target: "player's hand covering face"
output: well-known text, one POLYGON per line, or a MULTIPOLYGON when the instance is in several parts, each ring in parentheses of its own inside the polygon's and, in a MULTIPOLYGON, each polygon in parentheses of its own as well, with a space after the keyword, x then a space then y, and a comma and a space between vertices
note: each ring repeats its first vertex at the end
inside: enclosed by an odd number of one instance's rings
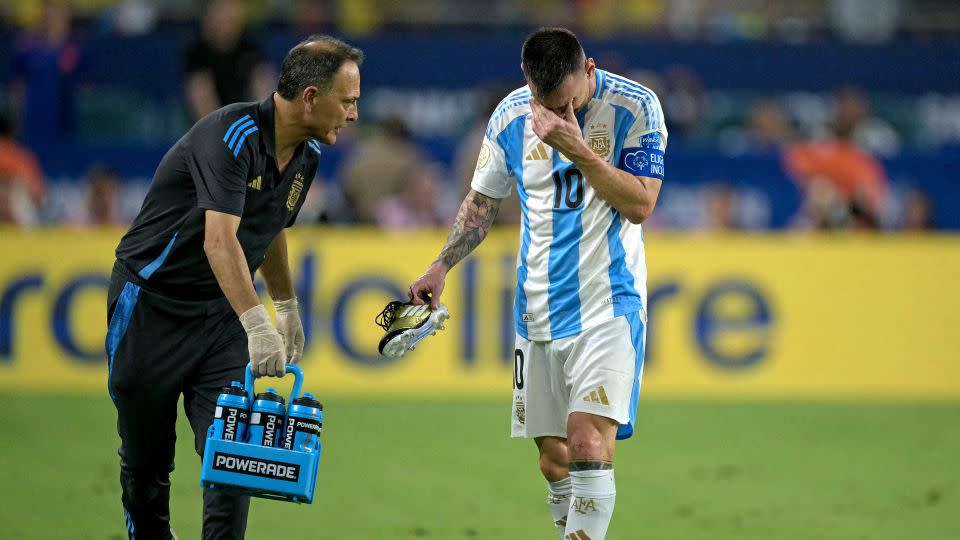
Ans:
POLYGON ((532 98, 530 104, 532 115, 532 128, 534 132, 541 140, 565 155, 572 157, 576 155, 580 149, 585 148, 582 133, 576 118, 572 100, 568 101, 562 116, 547 108, 538 99, 532 98))
POLYGON ((304 333, 298 307, 298 303, 296 297, 285 301, 274 302, 276 313, 276 328, 283 340, 285 347, 286 361, 295 364, 301 359, 304 345, 304 333))

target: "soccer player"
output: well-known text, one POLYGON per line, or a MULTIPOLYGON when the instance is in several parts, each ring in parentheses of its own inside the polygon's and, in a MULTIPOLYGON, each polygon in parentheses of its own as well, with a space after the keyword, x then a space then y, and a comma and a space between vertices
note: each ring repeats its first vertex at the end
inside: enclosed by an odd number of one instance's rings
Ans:
MULTIPOLYGON (((362 51, 330 37, 314 36, 292 48, 283 62, 277 91, 262 102, 232 104, 204 116, 162 159, 138 217, 118 246, 108 297, 108 390, 117 410, 121 460, 120 475, 127 530, 131 539, 171 539, 169 508, 169 475, 174 465, 176 406, 180 393, 195 436, 195 448, 201 456, 220 388, 242 378, 248 359, 257 375, 283 376, 286 362, 297 362, 302 352, 304 336, 290 274, 284 229, 294 223, 318 166, 322 145, 335 143, 339 130, 356 119, 362 51), (258 268, 277 310, 276 328, 254 290, 252 277, 258 268)), ((245 531, 249 498, 204 489, 203 538, 242 538, 245 531)))
POLYGON ((587 58, 577 38, 566 29, 548 28, 533 32, 523 44, 521 67, 528 85, 509 94, 491 116, 471 186, 441 254, 410 288, 411 301, 438 307, 447 272, 482 241, 514 182, 521 201, 522 217, 515 306, 516 340, 512 437, 533 438, 538 446, 540 468, 548 483, 548 506, 562 538, 570 540, 603 540, 611 518, 616 494, 613 469, 615 440, 629 438, 633 432, 644 354, 646 311, 646 274, 641 223, 652 213, 661 187, 667 134, 660 105, 654 93, 636 82, 596 68, 593 58, 587 58))

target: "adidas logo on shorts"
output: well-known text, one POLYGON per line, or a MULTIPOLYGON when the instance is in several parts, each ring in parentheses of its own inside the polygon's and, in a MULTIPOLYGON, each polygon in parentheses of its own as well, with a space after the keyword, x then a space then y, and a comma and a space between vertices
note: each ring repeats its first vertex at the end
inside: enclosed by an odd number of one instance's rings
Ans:
POLYGON ((591 390, 588 396, 584 397, 583 401, 602 404, 603 405, 609 405, 609 401, 607 395, 603 386, 599 386, 596 390, 591 390))

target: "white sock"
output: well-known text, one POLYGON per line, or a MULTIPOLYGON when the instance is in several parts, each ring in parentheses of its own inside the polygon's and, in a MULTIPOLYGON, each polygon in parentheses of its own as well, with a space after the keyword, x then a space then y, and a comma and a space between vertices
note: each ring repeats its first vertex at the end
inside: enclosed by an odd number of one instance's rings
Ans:
MULTIPOLYGON (((564 540, 604 540, 614 508, 616 495, 614 474, 612 469, 600 469, 574 470, 572 466, 570 472, 572 491, 564 540)), ((586 464, 599 464, 604 462, 580 462, 586 464)))
POLYGON ((547 503, 555 525, 562 539, 564 537, 571 494, 571 479, 568 477, 555 482, 548 482, 548 494, 547 503))

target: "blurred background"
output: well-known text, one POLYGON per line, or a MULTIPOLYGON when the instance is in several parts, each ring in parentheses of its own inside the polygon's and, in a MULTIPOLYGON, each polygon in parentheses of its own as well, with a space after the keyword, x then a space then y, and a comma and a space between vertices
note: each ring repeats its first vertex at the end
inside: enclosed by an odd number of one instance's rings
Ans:
MULTIPOLYGON (((196 2, 191 0, 80 0, 62 3, 39 0, 5 0, 0 11, 0 103, 4 104, 1 222, 23 226, 126 224, 132 218, 160 156, 203 114, 230 102, 261 99, 272 91, 280 62, 288 49, 311 32, 329 32, 351 39, 367 52, 359 128, 325 151, 310 210, 301 220, 343 225, 368 224, 394 229, 446 223, 472 172, 480 130, 494 105, 508 91, 522 85, 518 49, 526 32, 540 25, 566 25, 577 31, 597 65, 640 81, 660 95, 670 132, 670 185, 649 228, 680 230, 957 230, 960 172, 960 5, 950 0, 674 0, 540 0, 532 2, 444 0, 401 3, 373 0, 277 0, 196 2), (388 152, 396 163, 374 183, 361 156, 370 150, 388 152)), ((518 221, 514 211, 501 220, 518 221)))
MULTIPOLYGON (((11 411, 0 419, 0 482, 46 498, 33 476, 70 487, 57 502, 63 520, 49 520, 31 496, 3 499, 0 518, 14 538, 119 538, 122 531, 112 406, 105 391, 104 300, 113 250, 140 205, 160 158, 199 117, 226 104, 269 96, 286 51, 313 32, 334 34, 365 50, 359 122, 323 151, 319 172, 291 237, 291 262, 307 328, 307 385, 327 397, 329 456, 318 493, 335 490, 341 497, 306 509, 270 502, 259 508, 283 522, 251 518, 251 538, 284 532, 316 535, 318 521, 341 538, 550 538, 532 449, 506 441, 513 355, 512 309, 519 203, 508 200, 484 246, 450 275, 444 298, 454 316, 446 331, 398 363, 377 356, 374 317, 434 260, 469 183, 488 116, 502 96, 524 84, 518 60, 524 36, 541 25, 574 29, 598 67, 632 78, 658 93, 670 132, 664 186, 654 215, 645 223, 649 281, 647 361, 637 443, 622 446, 618 476, 626 487, 616 516, 610 538, 638 538, 636 528, 664 538, 960 538, 960 433, 960 341, 957 337, 960 262, 960 4, 955 0, 427 0, 412 2, 377 0, 1 0, 0 22, 0 409, 11 411), (514 482, 470 485, 484 502, 478 509, 458 497, 463 460, 510 475, 514 482), (422 494, 369 511, 371 495, 412 475, 423 483, 422 494), (50 434, 40 421, 57 403, 79 419, 50 434), (417 457, 403 472, 378 463, 383 439, 400 458, 417 457), (62 436, 76 443, 67 457, 55 450, 62 436), (426 499, 443 511, 427 518, 419 505, 426 499), (82 495, 90 504, 63 504, 82 495)), ((192 538, 199 525, 197 474, 188 443, 180 448, 173 506, 180 538, 192 538)))

